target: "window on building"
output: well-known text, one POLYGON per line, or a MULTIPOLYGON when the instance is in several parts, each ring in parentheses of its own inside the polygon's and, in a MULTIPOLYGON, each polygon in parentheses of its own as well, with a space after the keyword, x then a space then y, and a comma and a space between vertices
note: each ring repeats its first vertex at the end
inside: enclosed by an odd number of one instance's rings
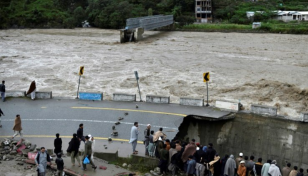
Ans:
POLYGON ((200 11, 202 9, 199 7, 197 7, 197 11, 200 11))
POLYGON ((197 1, 197 5, 200 5, 200 1, 197 1))
POLYGON ((197 13, 197 17, 200 18, 201 14, 200 16, 200 13, 197 13))

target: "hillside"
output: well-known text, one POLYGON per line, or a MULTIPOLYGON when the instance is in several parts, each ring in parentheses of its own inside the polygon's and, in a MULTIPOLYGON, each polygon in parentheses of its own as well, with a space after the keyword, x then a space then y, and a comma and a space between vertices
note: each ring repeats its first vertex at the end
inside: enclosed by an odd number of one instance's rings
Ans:
MULTIPOLYGON (((108 28, 117 29, 125 27, 125 21, 127 18, 159 14, 173 14, 177 22, 181 25, 190 24, 194 22, 194 0, 0 0, 0 28, 21 28, 25 27, 30 28, 72 28, 81 26, 81 21, 88 20, 91 26, 102 28, 108 28)), ((253 2, 230 0, 213 0, 213 10, 214 22, 224 22, 238 24, 250 24, 252 20, 248 20, 246 16, 246 11, 262 11, 267 12, 262 15, 256 15, 254 20, 265 22, 270 19, 274 15, 271 11, 278 10, 285 10, 308 11, 308 0, 289 0, 285 1, 281 0, 273 0, 253 2)))

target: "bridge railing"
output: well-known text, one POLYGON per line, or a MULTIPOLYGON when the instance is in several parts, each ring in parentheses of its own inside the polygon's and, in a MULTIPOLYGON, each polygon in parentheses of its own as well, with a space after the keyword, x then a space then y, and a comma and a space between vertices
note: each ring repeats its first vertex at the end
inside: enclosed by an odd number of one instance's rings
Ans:
POLYGON ((153 15, 155 16, 150 16, 135 18, 130 18, 126 20, 126 29, 143 28, 146 30, 151 30, 157 28, 158 28, 169 25, 173 23, 173 15, 153 15))

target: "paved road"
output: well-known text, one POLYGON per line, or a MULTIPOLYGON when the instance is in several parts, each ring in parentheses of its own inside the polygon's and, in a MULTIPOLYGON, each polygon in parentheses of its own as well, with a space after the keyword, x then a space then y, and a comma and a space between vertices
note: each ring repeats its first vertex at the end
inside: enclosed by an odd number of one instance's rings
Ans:
MULTIPOLYGON (((129 146, 127 142, 130 137, 130 130, 134 122, 139 122, 140 135, 139 136, 139 143, 142 143, 143 137, 143 131, 148 123, 152 125, 152 130, 156 131, 162 126, 169 139, 172 139, 178 131, 178 128, 182 122, 184 117, 191 114, 202 115, 214 118, 218 118, 229 113, 225 112, 215 111, 211 108, 205 107, 195 107, 183 106, 176 104, 156 104, 140 102, 124 102, 103 101, 99 102, 78 100, 58 99, 57 98, 46 100, 37 100, 33 101, 27 98, 14 98, 9 99, 5 102, 0 102, 0 106, 6 115, 2 117, 2 128, 0 128, 0 138, 13 135, 13 127, 16 114, 21 115, 24 136, 39 145, 43 145, 49 148, 53 148, 53 141, 56 133, 60 133, 63 139, 65 139, 63 149, 65 149, 70 138, 77 130, 80 123, 84 123, 84 135, 90 134, 96 137, 98 146, 96 151, 104 151, 103 145, 108 145, 108 151, 113 152, 117 150, 122 150, 118 155, 126 156, 129 152, 125 152, 129 146), (124 118, 116 128, 119 133, 118 137, 113 137, 113 141, 122 142, 117 144, 107 142, 108 137, 111 137, 112 129, 120 116, 124 118), (139 105, 136 109, 136 103, 139 105)), ((138 145, 139 150, 144 150, 142 145, 138 145)))
MULTIPOLYGON (((154 131, 157 131, 159 127, 163 127, 169 138, 173 138, 177 131, 178 127, 186 115, 168 111, 168 107, 165 105, 160 105, 144 103, 138 103, 139 109, 136 108, 136 103, 126 102, 117 102, 105 101, 99 102, 75 100, 59 100, 55 99, 49 100, 40 100, 32 101, 28 99, 16 99, 16 98, 0 104, 1 107, 5 114, 2 118, 3 127, 1 130, 1 136, 12 135, 12 127, 13 127, 16 114, 20 114, 21 115, 23 131, 25 135, 37 135, 41 136, 48 135, 55 135, 55 133, 59 133, 63 136, 70 136, 76 132, 80 123, 84 123, 84 134, 91 134, 98 137, 107 138, 109 137, 112 131, 112 127, 119 117, 124 117, 120 125, 115 126, 119 133, 118 139, 129 139, 130 135, 130 129, 135 121, 139 121, 140 132, 143 132, 147 124, 151 124, 154 131), (125 115, 126 111, 129 115, 125 115)), ((140 135, 139 140, 141 140, 143 135, 140 135)))

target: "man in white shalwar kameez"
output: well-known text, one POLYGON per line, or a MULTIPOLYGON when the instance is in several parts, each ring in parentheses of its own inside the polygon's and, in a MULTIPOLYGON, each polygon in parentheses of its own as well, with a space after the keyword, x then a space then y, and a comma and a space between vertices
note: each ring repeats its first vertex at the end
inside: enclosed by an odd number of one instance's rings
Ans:
POLYGON ((270 165, 268 173, 272 176, 282 176, 282 175, 279 168, 275 165, 277 164, 276 160, 274 160, 270 163, 272 164, 270 165))
POLYGON ((131 135, 129 143, 133 144, 132 145, 133 150, 133 154, 138 154, 138 150, 137 152, 136 149, 138 138, 139 131, 138 130, 138 122, 134 122, 134 125, 131 129, 131 135))

